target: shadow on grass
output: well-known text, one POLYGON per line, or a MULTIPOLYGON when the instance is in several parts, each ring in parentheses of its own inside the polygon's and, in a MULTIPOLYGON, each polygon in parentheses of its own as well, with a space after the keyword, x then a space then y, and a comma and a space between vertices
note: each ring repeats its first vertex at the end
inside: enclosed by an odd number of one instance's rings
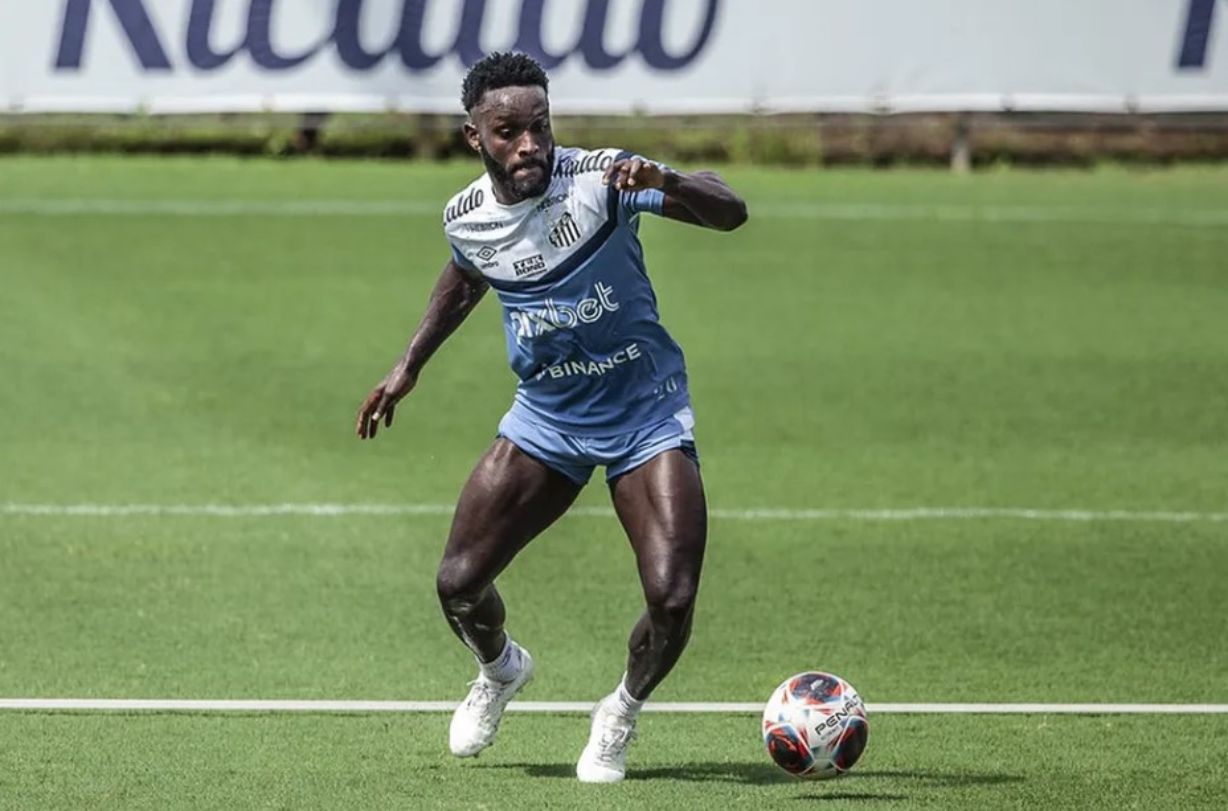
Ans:
MULTIPOLYGON (((691 763, 675 766, 640 769, 632 768, 627 775, 627 781, 652 780, 677 780, 697 782, 723 782, 745 784, 783 784, 796 780, 770 764, 723 763, 691 763)), ((540 764, 520 763, 496 764, 495 768, 522 770, 529 777, 575 779, 575 763, 540 764)))
MULTIPOLYGON (((904 782, 942 787, 983 786, 1022 782, 1023 777, 1011 774, 896 770, 855 770, 834 782, 809 782, 792 777, 773 765, 766 763, 687 763, 674 766, 633 769, 627 775, 628 781, 651 780, 674 780, 692 782, 717 782, 747 785, 768 785, 785 784, 815 786, 849 786, 847 781, 856 780, 856 789, 870 788, 872 783, 904 782)), ((514 763, 491 765, 495 768, 520 770, 530 777, 575 779, 575 766, 571 762, 548 764, 514 763)), ((831 793, 808 795, 797 799, 904 800, 909 798, 899 795, 835 791, 831 793)))
POLYGON ((911 798, 905 795, 844 792, 837 791, 829 793, 800 795, 791 799, 798 801, 862 801, 885 802, 900 802, 907 801, 911 798))
POLYGON ((1025 778, 1019 775, 1006 774, 1001 772, 985 773, 925 771, 893 770, 872 770, 858 771, 854 770, 842 778, 842 780, 857 779, 911 780, 941 786, 961 786, 990 785, 1022 782, 1025 778))

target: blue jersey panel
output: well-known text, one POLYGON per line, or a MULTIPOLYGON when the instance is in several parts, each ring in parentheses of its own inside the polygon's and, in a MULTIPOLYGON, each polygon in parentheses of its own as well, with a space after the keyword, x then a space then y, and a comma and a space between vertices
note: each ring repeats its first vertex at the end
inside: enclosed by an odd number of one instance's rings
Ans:
POLYGON ((512 414, 569 434, 592 437, 612 436, 662 422, 689 405, 684 355, 660 323, 657 301, 645 267, 638 231, 640 212, 661 213, 664 196, 658 189, 621 193, 601 183, 602 171, 626 153, 559 149, 553 183, 542 197, 509 206, 499 205, 481 180, 455 199, 445 223, 458 265, 479 271, 488 280, 502 304, 509 364, 519 379, 512 414))
POLYGON ((689 403, 683 353, 659 322, 657 302, 643 263, 642 250, 633 226, 617 227, 584 265, 542 294, 495 290, 504 306, 509 361, 520 379, 513 410, 567 432, 591 436, 610 435, 665 420, 689 403))

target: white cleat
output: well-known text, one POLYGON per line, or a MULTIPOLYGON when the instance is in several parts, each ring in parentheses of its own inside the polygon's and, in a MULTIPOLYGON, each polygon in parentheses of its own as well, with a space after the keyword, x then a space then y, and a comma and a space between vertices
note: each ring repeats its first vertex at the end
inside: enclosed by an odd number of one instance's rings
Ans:
POLYGON ((628 719, 607 707, 607 701, 603 700, 593 711, 590 738, 577 764, 576 774, 580 781, 587 783, 613 783, 624 779, 626 768, 626 749, 635 737, 635 721, 628 719))
POLYGON ((492 744, 507 704, 533 677, 534 667, 532 658, 527 651, 521 648, 522 670, 511 682, 503 683, 489 679, 483 674, 469 684, 471 688, 466 698, 454 712, 450 725, 449 744, 452 754, 458 757, 472 757, 492 744))

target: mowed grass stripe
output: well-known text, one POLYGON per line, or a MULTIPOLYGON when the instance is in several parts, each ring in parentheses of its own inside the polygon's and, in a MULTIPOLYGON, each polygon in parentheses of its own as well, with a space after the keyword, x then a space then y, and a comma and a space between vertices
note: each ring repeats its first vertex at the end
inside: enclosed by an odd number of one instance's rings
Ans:
MULTIPOLYGON (((985 204, 981 205, 942 203, 760 203, 751 199, 752 213, 757 218, 850 221, 911 221, 995 223, 1172 225, 1194 227, 1217 227, 1228 225, 1228 209, 1137 208, 1107 209, 1066 205, 985 204)), ((443 216, 441 199, 422 200, 372 199, 368 200, 318 199, 259 201, 240 199, 205 200, 182 198, 128 200, 112 198, 14 198, 0 201, 0 214, 20 214, 44 216, 108 215, 113 216, 229 217, 241 216, 314 217, 352 216, 369 217, 443 216)))
MULTIPOLYGON (((823 520, 888 521, 1015 519, 1045 521, 1086 522, 1113 521, 1162 523, 1228 522, 1228 512, 1062 509, 974 507, 915 507, 888 509, 792 508, 712 508, 708 514, 715 519, 751 521, 818 521, 823 520)), ((34 504, 9 503, 0 505, 0 514, 29 516, 80 517, 172 516, 241 518, 248 517, 305 516, 329 517, 350 516, 428 516, 451 515, 455 508, 447 504, 294 503, 237 505, 231 504, 34 504)), ((582 517, 612 518, 616 515, 611 507, 572 507, 568 514, 582 517)))
POLYGON ((743 715, 643 715, 628 761, 628 779, 615 786, 590 787, 575 780, 575 761, 589 733, 585 718, 571 715, 519 715, 507 719, 495 746, 477 759, 455 759, 446 751, 448 717, 442 714, 378 715, 279 714, 131 714, 127 715, 0 713, 0 735, 22 744, 0 750, 0 782, 5 800, 15 808, 393 808, 608 809, 817 807, 896 808, 1110 808, 1224 808, 1226 798, 1224 716, 879 716, 873 722, 868 749, 851 773, 837 781, 800 781, 775 766, 764 750, 757 718, 743 715))
MULTIPOLYGON (((459 704, 449 701, 280 700, 99 699, 48 698, 0 698, 0 710, 59 711, 243 712, 414 713, 431 712, 452 712, 459 704)), ((1146 714, 1228 714, 1228 704, 1023 703, 867 703, 867 711, 873 714, 1069 714, 1092 715, 1146 714)), ((741 714, 762 712, 763 704, 750 702, 650 702, 644 706, 644 712, 708 714, 741 714)), ((594 705, 591 701, 525 701, 509 703, 508 711, 531 713, 590 713, 594 705)))

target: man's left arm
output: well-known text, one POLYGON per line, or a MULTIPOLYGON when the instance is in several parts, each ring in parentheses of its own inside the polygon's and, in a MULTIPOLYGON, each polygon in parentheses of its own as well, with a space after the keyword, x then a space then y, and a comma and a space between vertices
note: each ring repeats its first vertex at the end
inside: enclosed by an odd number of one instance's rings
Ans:
POLYGON ((660 190, 664 195, 661 214, 667 218, 723 231, 732 231, 745 223, 748 217, 746 204, 717 173, 710 171, 690 173, 677 172, 641 158, 628 158, 614 163, 605 173, 602 183, 613 184, 618 191, 631 193, 652 189, 660 190))

